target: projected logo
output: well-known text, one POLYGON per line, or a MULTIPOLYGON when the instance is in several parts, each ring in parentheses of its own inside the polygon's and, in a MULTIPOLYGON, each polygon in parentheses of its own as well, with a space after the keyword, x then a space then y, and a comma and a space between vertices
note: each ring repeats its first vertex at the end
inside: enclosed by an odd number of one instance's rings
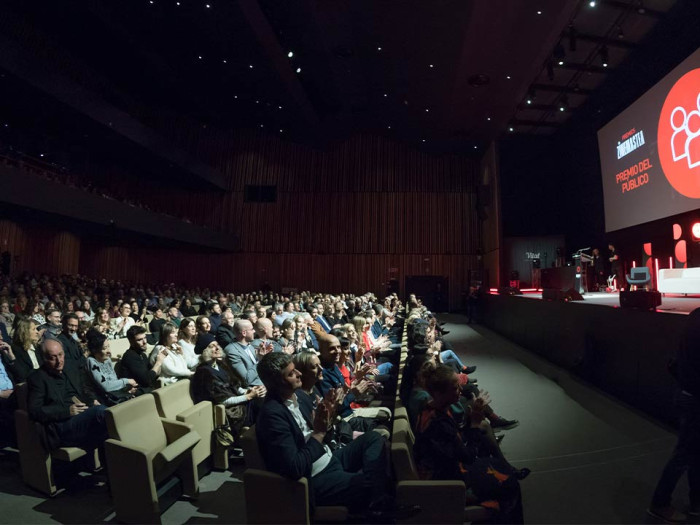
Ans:
POLYGON ((676 191, 689 198, 700 198, 700 69, 695 69, 682 76, 670 90, 663 105, 658 126, 658 150, 662 169, 669 182, 676 191))

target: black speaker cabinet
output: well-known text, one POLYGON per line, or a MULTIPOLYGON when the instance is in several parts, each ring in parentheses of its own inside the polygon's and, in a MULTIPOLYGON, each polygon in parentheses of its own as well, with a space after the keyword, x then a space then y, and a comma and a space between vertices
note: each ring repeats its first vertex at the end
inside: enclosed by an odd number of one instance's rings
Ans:
POLYGON ((579 292, 572 288, 567 290, 563 290, 548 288, 544 288, 542 294, 543 300, 572 301, 577 301, 584 300, 582 296, 579 292))
POLYGON ((624 308, 654 309, 662 304, 661 294, 657 291, 649 291, 640 290, 636 291, 620 291, 620 306, 624 308))

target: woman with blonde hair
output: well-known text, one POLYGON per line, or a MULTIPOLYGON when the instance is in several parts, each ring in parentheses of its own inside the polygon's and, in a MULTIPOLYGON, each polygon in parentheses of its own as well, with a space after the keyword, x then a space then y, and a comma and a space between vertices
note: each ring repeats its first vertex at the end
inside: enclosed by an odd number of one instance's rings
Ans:
POLYGON ((39 368, 43 362, 43 357, 41 352, 38 348, 40 336, 37 328, 39 324, 34 319, 22 318, 17 321, 17 326, 13 335, 12 344, 10 347, 5 347, 2 353, 3 364, 15 384, 25 382, 30 373, 39 368))
POLYGON ((108 310, 103 307, 98 307, 95 313, 93 324, 94 328, 109 338, 113 338, 114 332, 110 315, 108 310))

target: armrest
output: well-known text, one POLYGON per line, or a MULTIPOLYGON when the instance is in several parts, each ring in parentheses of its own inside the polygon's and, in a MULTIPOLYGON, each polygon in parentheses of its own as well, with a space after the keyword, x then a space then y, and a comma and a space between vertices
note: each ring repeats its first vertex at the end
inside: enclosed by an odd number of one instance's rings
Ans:
POLYGON ((165 432, 168 444, 170 444, 193 430, 193 426, 189 424, 180 421, 164 418, 160 418, 165 432))
POLYGON ((214 426, 216 427, 226 425, 227 419, 225 410, 225 406, 222 404, 214 405, 214 426))
POLYGON ((168 445, 156 455, 167 463, 171 463, 180 456, 184 454, 196 446, 201 439, 200 435, 196 431, 191 431, 168 445))
POLYGON ((177 415, 179 421, 187 421, 187 419, 197 414, 202 411, 207 411, 207 413, 210 413, 212 404, 210 401, 203 401, 185 410, 177 415))
POLYGON ((417 505, 421 507, 421 511, 409 522, 426 523, 463 524, 465 513, 466 489, 464 482, 456 480, 421 480, 419 481, 401 481, 397 483, 396 494, 396 501, 398 505, 417 505))

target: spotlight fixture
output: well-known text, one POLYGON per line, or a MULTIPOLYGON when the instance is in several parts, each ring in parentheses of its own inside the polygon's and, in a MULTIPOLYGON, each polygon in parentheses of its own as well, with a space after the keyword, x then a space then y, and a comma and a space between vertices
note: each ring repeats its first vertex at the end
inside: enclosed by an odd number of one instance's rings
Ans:
POLYGON ((603 68, 607 68, 609 64, 609 54, 608 49, 606 45, 605 46, 604 44, 600 50, 600 55, 603 68))
POLYGON ((292 58, 294 55, 293 51, 290 50, 287 55, 289 57, 287 58, 292 58))
POLYGON ((253 69, 254 66, 251 64, 249 65, 249 69, 253 69))
POLYGON ((507 80, 510 80, 511 78, 510 74, 509 76, 508 74, 506 77, 507 80))
POLYGON ((593 8, 596 6, 596 2, 595 0, 591 0, 589 3, 589 5, 592 9, 593 8))
POLYGON ((426 113, 430 111, 429 108, 426 108, 425 111, 426 113))
POLYGON ((204 6, 208 9, 212 8, 211 7, 211 5, 209 4, 207 4, 204 6))
POLYGON ((514 130, 514 128, 513 127, 509 127, 509 132, 513 132, 514 130))
POLYGON ((542 13, 541 9, 540 11, 539 9, 537 12, 537 15, 541 15, 542 13))
POLYGON ((382 51, 382 47, 377 47, 377 51, 382 51))
POLYGON ((534 88, 530 88, 527 95, 526 103, 529 105, 533 103, 536 98, 536 93, 534 88))
POLYGON ((554 50, 553 55, 558 65, 560 66, 564 65, 565 61, 565 51, 563 46, 560 41, 560 43, 558 43, 554 50))
POLYGON ((296 73, 301 73, 301 69, 299 66, 296 70, 296 73))
POLYGON ((425 143, 426 141, 426 139, 422 139, 422 142, 425 143))
POLYGON ((491 117, 487 117, 487 121, 491 121, 491 117))
POLYGON ((433 64, 429 64, 429 68, 433 68, 435 66, 433 64))

